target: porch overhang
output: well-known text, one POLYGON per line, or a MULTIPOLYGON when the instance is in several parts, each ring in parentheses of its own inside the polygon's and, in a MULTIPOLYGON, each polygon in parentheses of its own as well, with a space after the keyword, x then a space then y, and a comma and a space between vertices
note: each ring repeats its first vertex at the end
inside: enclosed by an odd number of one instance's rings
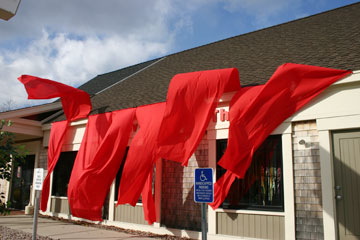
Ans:
POLYGON ((15 134, 15 141, 18 142, 25 141, 33 139, 38 139, 43 137, 43 132, 42 127, 44 122, 56 112, 60 111, 62 107, 61 102, 56 102, 47 104, 25 108, 13 110, 5 112, 0 113, 0 120, 8 120, 12 122, 11 126, 4 126, 4 130, 15 134))

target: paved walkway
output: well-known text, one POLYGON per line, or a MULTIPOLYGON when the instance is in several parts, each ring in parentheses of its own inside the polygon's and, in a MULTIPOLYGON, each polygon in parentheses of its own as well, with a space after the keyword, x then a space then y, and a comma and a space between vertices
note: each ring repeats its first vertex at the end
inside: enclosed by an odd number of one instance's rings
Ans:
MULTIPOLYGON (((38 218, 38 227, 37 234, 41 236, 45 236, 49 237, 53 239, 68 239, 66 240, 75 239, 106 239, 123 240, 127 239, 136 240, 153 240, 161 238, 147 237, 142 237, 125 233, 109 230, 89 226, 85 226, 53 220, 46 218, 38 218)), ((14 215, 10 216, 0 216, 0 225, 6 227, 13 229, 18 230, 32 234, 33 220, 33 216, 23 215, 14 215)))

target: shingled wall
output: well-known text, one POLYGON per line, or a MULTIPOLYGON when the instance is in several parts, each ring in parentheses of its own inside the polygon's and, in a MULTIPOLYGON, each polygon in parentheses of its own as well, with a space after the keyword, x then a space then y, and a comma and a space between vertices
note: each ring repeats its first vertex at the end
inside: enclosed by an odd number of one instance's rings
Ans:
POLYGON ((41 152, 40 150, 39 161, 39 165, 38 167, 40 168, 44 168, 47 172, 47 155, 48 153, 47 148, 42 148, 41 152))
POLYGON ((194 202, 194 169, 200 167, 208 167, 208 145, 207 140, 202 140, 197 149, 189 161, 188 167, 182 167, 181 164, 171 161, 164 160, 163 164, 162 187, 162 205, 161 214, 162 218, 161 221, 162 225, 172 228, 201 231, 201 205, 194 202))
POLYGON ((323 229, 322 198, 322 192, 320 166, 319 143, 317 127, 315 121, 305 121, 301 122, 297 122, 293 124, 293 145, 294 167, 294 178, 296 225, 296 239, 324 239, 323 229), (305 139, 305 143, 301 144, 298 142, 305 139))

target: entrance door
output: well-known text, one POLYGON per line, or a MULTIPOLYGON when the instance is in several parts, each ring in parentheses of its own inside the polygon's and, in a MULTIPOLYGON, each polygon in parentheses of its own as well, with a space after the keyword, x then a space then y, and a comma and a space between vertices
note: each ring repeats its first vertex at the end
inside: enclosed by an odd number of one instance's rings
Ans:
POLYGON ((360 163, 360 130, 355 130, 350 132, 339 132, 333 133, 334 155, 334 163, 335 185, 336 199, 337 217, 339 240, 347 240, 360 239, 360 163))
POLYGON ((33 180, 34 164, 35 159, 35 155, 29 155, 25 157, 24 162, 20 163, 18 167, 13 170, 12 180, 10 202, 11 200, 11 208, 17 209, 24 210, 26 205, 28 205, 30 200, 30 188, 32 184, 33 180))

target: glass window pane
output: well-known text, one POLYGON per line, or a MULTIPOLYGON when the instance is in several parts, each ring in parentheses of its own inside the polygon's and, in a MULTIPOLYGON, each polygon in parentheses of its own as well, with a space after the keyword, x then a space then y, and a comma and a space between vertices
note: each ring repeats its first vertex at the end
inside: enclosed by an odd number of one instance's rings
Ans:
MULTIPOLYGON (((244 178, 245 179, 236 179, 231 187, 228 195, 222 205, 223 208, 240 209, 283 211, 283 197, 282 148, 281 135, 273 135, 268 137, 255 153, 251 164, 244 178)), ((226 150, 227 144, 227 140, 217 140, 217 160, 218 162, 226 150)), ((217 165, 217 180, 226 172, 226 170, 217 165)))
POLYGON ((114 200, 117 201, 118 197, 118 192, 120 184, 121 177, 125 163, 125 162, 129 148, 130 147, 127 147, 121 164, 117 174, 116 176, 115 185, 115 191, 114 200))
POLYGON ((77 153, 77 151, 71 151, 69 152, 62 152, 60 155, 59 159, 53 172, 52 194, 54 196, 60 196, 65 197, 67 196, 67 192, 68 184, 70 179, 71 173, 73 166, 77 153))

